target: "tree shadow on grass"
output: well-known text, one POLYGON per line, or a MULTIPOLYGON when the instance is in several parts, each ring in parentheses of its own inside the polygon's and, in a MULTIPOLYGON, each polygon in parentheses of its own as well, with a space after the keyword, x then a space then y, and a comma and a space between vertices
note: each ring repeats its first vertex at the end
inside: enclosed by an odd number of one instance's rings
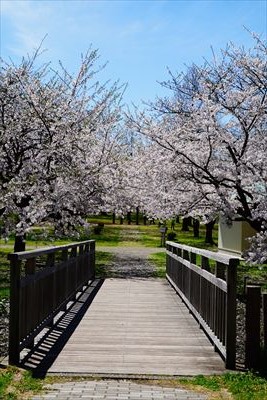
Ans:
POLYGON ((31 370, 33 377, 40 378, 44 378, 48 370, 54 362, 61 351, 79 324, 88 308, 104 282, 104 279, 97 279, 88 286, 85 289, 64 313, 60 315, 54 324, 43 335, 36 344, 22 359, 20 363, 20 367, 31 370))

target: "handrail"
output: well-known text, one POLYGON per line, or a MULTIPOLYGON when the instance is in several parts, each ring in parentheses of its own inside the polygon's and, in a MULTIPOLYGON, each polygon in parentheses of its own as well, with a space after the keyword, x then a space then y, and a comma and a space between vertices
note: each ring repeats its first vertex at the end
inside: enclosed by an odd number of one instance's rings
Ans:
POLYGON ((167 241, 166 246, 167 260, 166 277, 195 317, 225 361, 226 368, 235 369, 236 355, 236 280, 237 268, 240 258, 226 254, 214 252, 183 245, 167 241))
POLYGON ((75 300, 77 292, 82 290, 88 283, 94 279, 95 273, 95 240, 86 241, 22 252, 11 253, 7 256, 10 261, 10 313, 9 336, 9 364, 18 365, 20 361, 20 351, 26 347, 31 348, 34 343, 34 339, 43 328, 52 322, 54 317, 62 310, 66 307, 69 301, 75 300))
POLYGON ((170 242, 166 242, 166 245, 172 243, 170 244, 175 245, 175 248, 183 250, 197 254, 216 261, 220 262, 224 264, 228 264, 230 259, 231 260, 240 260, 240 257, 225 253, 219 252, 215 252, 208 250, 198 248, 190 246, 184 245, 182 245, 178 243, 170 242))
POLYGON ((53 253, 56 251, 67 250, 72 248, 76 248, 78 246, 93 242, 95 242, 92 240, 87 240, 89 241, 76 242, 64 245, 48 247, 39 248, 37 249, 20 252, 17 252, 8 254, 8 259, 11 260, 15 259, 16 260, 20 260, 27 259, 40 256, 43 255, 53 253))

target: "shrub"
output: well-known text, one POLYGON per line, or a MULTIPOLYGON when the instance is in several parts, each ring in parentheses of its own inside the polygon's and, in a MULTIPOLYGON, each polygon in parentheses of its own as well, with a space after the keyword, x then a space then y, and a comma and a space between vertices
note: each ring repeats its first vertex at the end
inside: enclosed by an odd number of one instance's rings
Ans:
POLYGON ((93 230, 95 234, 101 234, 104 228, 104 223, 100 222, 97 226, 95 226, 93 230))
POLYGON ((167 240, 173 241, 171 240, 176 240, 176 236, 177 236, 175 232, 169 232, 167 235, 167 240))

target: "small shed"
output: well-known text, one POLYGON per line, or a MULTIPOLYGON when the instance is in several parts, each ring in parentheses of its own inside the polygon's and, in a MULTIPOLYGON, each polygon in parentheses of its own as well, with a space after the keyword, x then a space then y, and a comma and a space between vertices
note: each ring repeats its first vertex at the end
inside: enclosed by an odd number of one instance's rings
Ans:
POLYGON ((218 229, 218 251, 220 251, 237 256, 239 256, 249 247, 249 243, 248 238, 255 235, 256 231, 249 225, 249 223, 240 218, 236 218, 230 225, 224 218, 220 218, 218 229))

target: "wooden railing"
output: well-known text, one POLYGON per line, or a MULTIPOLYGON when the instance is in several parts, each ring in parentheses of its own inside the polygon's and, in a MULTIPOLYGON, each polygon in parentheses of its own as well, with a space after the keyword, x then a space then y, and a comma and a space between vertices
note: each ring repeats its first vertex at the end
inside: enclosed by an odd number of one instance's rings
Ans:
POLYGON ((261 368, 266 370, 267 364, 266 353, 267 355, 267 293, 262 293, 261 285, 246 285, 245 301, 246 305, 245 332, 245 368, 250 369, 258 370, 261 368))
POLYGON ((186 246, 171 242, 166 243, 167 258, 166 277, 195 317, 225 361, 226 368, 235 369, 236 357, 236 280, 237 266, 239 262, 239 258, 223 254, 186 246))
POLYGON ((95 269, 95 242, 92 240, 73 244, 9 254, 9 259, 11 264, 10 277, 10 315, 9 338, 9 364, 18 365, 20 360, 20 351, 25 347, 29 348, 33 347, 34 339, 43 328, 51 323, 60 310, 64 309, 70 300, 74 300, 77 292, 94 279, 95 269))

